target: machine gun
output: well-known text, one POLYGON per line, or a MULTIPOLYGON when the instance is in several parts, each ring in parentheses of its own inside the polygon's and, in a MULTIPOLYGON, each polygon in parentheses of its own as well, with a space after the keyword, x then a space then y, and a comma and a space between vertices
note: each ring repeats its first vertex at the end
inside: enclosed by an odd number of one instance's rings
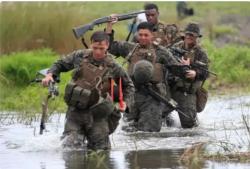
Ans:
POLYGON ((163 103, 167 106, 168 106, 174 110, 175 110, 184 116, 188 118, 192 118, 190 117, 184 113, 179 109, 178 104, 175 100, 171 99, 169 99, 169 100, 165 98, 155 91, 153 90, 151 85, 150 84, 148 85, 144 85, 140 86, 140 89, 145 93, 151 96, 155 99, 163 103))
MULTIPOLYGON (((57 96, 59 95, 58 86, 55 84, 60 82, 60 79, 56 77, 54 82, 50 81, 48 87, 48 94, 44 99, 42 103, 42 115, 40 123, 40 130, 39 134, 42 135, 44 130, 45 130, 45 123, 47 119, 48 104, 49 100, 49 99, 53 99, 57 96)), ((41 76, 44 77, 46 76, 48 69, 44 69, 37 72, 36 77, 32 82, 35 82, 40 83, 42 81, 41 76)))
MULTIPOLYGON (((94 26, 109 22, 111 18, 109 17, 111 16, 104 16, 106 17, 99 18, 88 24, 73 28, 73 32, 76 38, 78 39, 84 35, 87 31, 92 30, 93 30, 94 26)), ((141 11, 137 12, 133 12, 125 14, 121 14, 117 15, 118 21, 126 20, 131 19, 137 17, 138 14, 145 13, 145 11, 141 11)))
MULTIPOLYGON (((174 47, 169 48, 170 51, 177 60, 179 62, 181 62, 181 57, 182 57, 187 53, 189 53, 189 51, 187 51, 187 50, 174 47)), ((208 70, 205 68, 203 67, 207 65, 206 64, 200 61, 196 61, 190 65, 197 68, 197 69, 201 69, 201 70, 206 72, 215 76, 217 76, 217 74, 208 70)), ((181 66, 183 67, 183 71, 181 72, 185 71, 184 72, 189 69, 191 68, 187 66, 181 66)))

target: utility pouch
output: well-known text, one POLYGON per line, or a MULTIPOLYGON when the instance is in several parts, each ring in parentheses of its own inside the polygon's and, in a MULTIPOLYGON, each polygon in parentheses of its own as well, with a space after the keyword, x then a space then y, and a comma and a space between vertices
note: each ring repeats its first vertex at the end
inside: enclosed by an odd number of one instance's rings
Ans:
POLYGON ((65 92, 64 99, 67 104, 69 103, 72 96, 73 89, 77 86, 76 85, 74 82, 70 82, 66 85, 65 90, 65 92))
POLYGON ((204 109, 206 105, 208 97, 208 93, 207 90, 202 87, 200 87, 196 92, 197 99, 196 102, 196 108, 197 112, 202 112, 204 109))
POLYGON ((84 89, 81 87, 72 82, 68 83, 65 89, 65 94, 64 99, 67 104, 67 105, 79 108, 80 109, 86 109, 88 107, 89 97, 91 93, 91 91, 86 89, 84 89))

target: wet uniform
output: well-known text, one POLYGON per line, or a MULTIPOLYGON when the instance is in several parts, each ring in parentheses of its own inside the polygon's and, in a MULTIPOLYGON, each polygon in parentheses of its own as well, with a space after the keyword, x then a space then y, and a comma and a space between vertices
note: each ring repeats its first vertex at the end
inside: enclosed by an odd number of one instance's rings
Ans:
MULTIPOLYGON (((177 62, 173 57, 171 53, 166 50, 162 50, 162 46, 151 45, 147 47, 142 46, 136 43, 123 41, 113 41, 114 37, 113 36, 114 31, 110 36, 110 45, 109 52, 113 54, 113 55, 125 57, 128 61, 128 74, 133 78, 133 68, 136 63, 140 60, 146 60, 150 62, 154 65, 154 74, 150 83, 155 91, 165 97, 168 97, 169 92, 166 92, 166 86, 163 79, 165 75, 167 65, 176 64, 177 62)), ((161 127, 162 119, 162 104, 157 100, 153 98, 149 95, 140 90, 140 86, 135 85, 136 89, 135 96, 135 102, 131 109, 129 113, 128 118, 136 121, 136 125, 135 125, 138 130, 145 131, 160 131, 161 127)))
POLYGON ((134 87, 133 83, 123 68, 118 65, 112 58, 113 56, 108 53, 103 61, 95 61, 92 55, 92 50, 88 49, 89 50, 78 50, 64 57, 53 64, 49 71, 54 76, 58 76, 62 72, 66 72, 74 69, 72 80, 66 86, 64 99, 68 106, 68 109, 66 115, 66 121, 63 136, 65 138, 64 143, 65 146, 75 146, 83 144, 84 138, 86 138, 88 143, 88 148, 93 149, 106 149, 110 148, 109 135, 114 132, 118 124, 120 117, 120 112, 115 107, 109 95, 110 91, 110 79, 113 79, 118 85, 120 77, 122 80, 122 84, 124 99, 129 106, 133 101, 134 87))
POLYGON ((196 104, 196 95, 197 89, 201 87, 203 81, 205 81, 208 76, 207 72, 196 67, 192 64, 198 61, 203 63, 204 64, 203 68, 208 71, 208 57, 205 51, 198 45, 195 46, 189 49, 190 48, 185 48, 184 41, 181 41, 172 46, 180 49, 184 49, 188 51, 189 52, 184 55, 185 58, 190 58, 191 62, 190 69, 196 71, 196 76, 194 80, 178 77, 180 76, 171 75, 171 73, 169 77, 171 78, 169 82, 170 86, 171 94, 172 98, 178 103, 179 107, 186 116, 185 116, 180 113, 179 114, 180 119, 182 127, 185 128, 190 128, 196 126, 197 124, 196 115, 197 117, 196 104))

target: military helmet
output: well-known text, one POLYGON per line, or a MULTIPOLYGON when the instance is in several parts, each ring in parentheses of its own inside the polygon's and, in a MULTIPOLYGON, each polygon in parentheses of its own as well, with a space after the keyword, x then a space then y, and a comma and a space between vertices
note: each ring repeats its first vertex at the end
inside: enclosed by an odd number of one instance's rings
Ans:
POLYGON ((185 29, 185 33, 189 33, 195 35, 193 36, 202 37, 201 33, 200 35, 200 29, 198 24, 196 23, 189 23, 185 29))
POLYGON ((132 74, 136 84, 140 85, 148 83, 152 78, 153 76, 154 71, 154 67, 151 62, 150 62, 146 60, 141 60, 137 62, 136 63, 134 66, 132 74))

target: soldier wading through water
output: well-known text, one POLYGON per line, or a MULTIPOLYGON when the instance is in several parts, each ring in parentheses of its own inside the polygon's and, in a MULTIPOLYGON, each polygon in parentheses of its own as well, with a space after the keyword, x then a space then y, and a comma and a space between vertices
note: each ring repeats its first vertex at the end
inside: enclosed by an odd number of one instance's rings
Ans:
POLYGON ((160 101, 157 100, 148 94, 141 90, 141 85, 148 86, 152 87, 154 91, 164 97, 168 97, 169 92, 166 92, 166 86, 164 82, 165 71, 167 66, 170 65, 178 64, 170 52, 161 46, 153 44, 153 25, 148 22, 143 22, 138 25, 137 30, 137 39, 139 43, 136 43, 124 41, 114 41, 114 31, 112 30, 112 26, 117 20, 116 15, 111 15, 112 21, 107 24, 106 32, 110 35, 110 45, 109 52, 117 56, 121 56, 125 58, 128 62, 128 73, 134 82, 136 88, 135 95, 135 102, 132 107, 125 116, 126 116, 129 121, 133 121, 133 127, 128 129, 131 131, 137 130, 144 131, 148 131, 153 132, 160 131, 162 124, 162 110, 165 106, 162 105, 160 101), (135 70, 141 71, 137 73, 135 70), (138 64, 137 68, 134 67, 138 64), (143 60, 143 63, 139 62, 143 60))
POLYGON ((201 103, 204 107, 206 103, 202 103, 203 100, 197 100, 197 92, 201 92, 199 90, 203 85, 205 81, 208 77, 208 58, 207 54, 198 43, 198 38, 202 37, 198 23, 189 23, 185 29, 185 35, 184 40, 173 45, 173 49, 174 48, 185 51, 185 53, 181 56, 177 56, 181 63, 185 65, 189 65, 189 68, 184 71, 183 74, 178 75, 170 73, 168 77, 168 82, 170 86, 171 94, 172 98, 178 103, 180 109, 183 113, 179 113, 180 120, 182 128, 191 128, 197 126, 197 111, 203 111, 198 109, 201 103), (195 65, 200 65, 199 67, 195 65))
POLYGON ((68 106, 64 131, 63 133, 64 145, 70 147, 83 145, 85 138, 87 141, 87 147, 92 150, 103 149, 109 149, 110 147, 109 134, 114 132, 118 124, 118 122, 121 116, 119 112, 125 110, 118 110, 113 104, 112 88, 114 83, 118 85, 122 82, 122 89, 125 101, 123 107, 123 109, 130 106, 131 102, 133 102, 134 88, 133 82, 131 80, 126 71, 113 60, 113 56, 107 52, 109 45, 109 37, 104 31, 97 31, 91 37, 91 44, 90 49, 82 50, 78 50, 71 53, 55 62, 48 72, 47 75, 42 82, 44 86, 48 85, 49 81, 51 81, 62 72, 66 72, 74 69, 72 79, 66 86, 64 99, 68 106))

